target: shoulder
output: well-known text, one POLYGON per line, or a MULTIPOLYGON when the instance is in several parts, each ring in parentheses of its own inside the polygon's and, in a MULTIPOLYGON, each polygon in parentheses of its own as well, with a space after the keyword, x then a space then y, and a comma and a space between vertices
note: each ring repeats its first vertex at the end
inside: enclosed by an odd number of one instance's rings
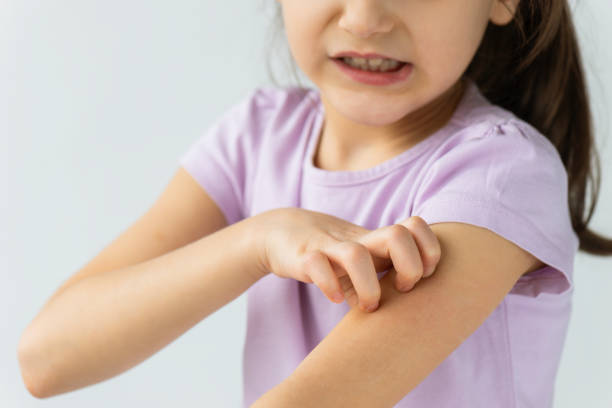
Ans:
POLYGON ((479 172, 481 176, 488 176, 487 180, 491 182, 493 173, 499 175, 497 182, 510 182, 509 174, 529 176, 536 175, 541 179, 546 179, 550 182, 564 184, 567 179, 567 173, 559 152, 550 140, 529 123, 500 108, 491 108, 483 115, 471 118, 469 122, 460 124, 432 151, 427 168, 428 177, 441 176, 440 169, 447 169, 457 176, 461 174, 472 176, 479 172), (457 173, 459 169, 464 173, 457 173))
POLYGON ((420 199, 422 204, 445 201, 468 201, 475 205, 499 208, 534 215, 535 206, 547 205, 549 209, 554 209, 556 217, 560 217, 567 212, 568 175, 559 153, 550 140, 530 124, 501 108, 493 105, 478 112, 438 145, 434 150, 425 168, 420 185, 420 199))
POLYGON ((307 113, 318 100, 318 95, 314 90, 307 88, 292 87, 284 88, 269 86, 261 86, 252 89, 240 96, 237 100, 226 108, 222 112, 210 125, 208 133, 224 135, 219 142, 232 144, 241 141, 249 143, 258 143, 267 134, 278 134, 281 127, 300 122, 294 119, 303 112, 307 113))
POLYGON ((505 108, 490 103, 476 88, 472 88, 468 101, 463 107, 461 114, 455 116, 449 134, 432 152, 430 164, 434 167, 447 164, 464 168, 474 168, 485 166, 505 172, 511 169, 536 172, 542 177, 547 177, 551 180, 555 179, 557 183, 564 183, 567 178, 567 173, 561 157, 557 149, 549 139, 532 125, 505 108))
POLYGON ((295 86, 282 87, 268 86, 259 86, 254 89, 244 98, 243 102, 264 111, 272 112, 277 111, 283 111, 284 114, 291 114, 294 110, 304 108, 311 108, 319 102, 319 94, 315 89, 295 86))
POLYGON ((316 89, 294 86, 286 87, 260 86, 251 91, 242 102, 242 115, 238 115, 245 118, 249 132, 249 138, 253 140, 270 154, 274 152, 285 155, 289 151, 297 153, 296 144, 306 140, 302 137, 305 129, 311 125, 321 111, 320 95, 316 89))
POLYGON ((491 103, 481 92, 476 84, 470 80, 467 87, 465 99, 462 104, 460 110, 453 118, 452 124, 453 128, 449 136, 440 147, 437 155, 442 155, 451 151, 456 147, 466 147, 467 143, 471 149, 484 149, 497 147, 497 153, 518 154, 524 155, 528 153, 530 157, 535 157, 539 160, 550 162, 556 172, 563 173, 565 169, 558 151, 550 139, 529 123, 519 117, 513 112, 501 106, 491 103), (499 151, 502 145, 508 145, 513 148, 508 151, 499 151))

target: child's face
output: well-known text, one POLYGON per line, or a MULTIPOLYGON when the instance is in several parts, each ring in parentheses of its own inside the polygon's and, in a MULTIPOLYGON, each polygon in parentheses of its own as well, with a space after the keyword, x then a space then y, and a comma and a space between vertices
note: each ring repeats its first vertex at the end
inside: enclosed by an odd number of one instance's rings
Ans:
MULTIPOLYGON (((512 15, 499 0, 278 0, 282 7, 285 29, 292 54, 301 69, 320 90, 322 96, 338 111, 348 118, 359 123, 378 126, 392 123, 432 101, 454 85, 466 69, 478 48, 489 20, 502 26, 511 21, 512 15), (406 80, 386 86, 369 85, 353 80, 340 69, 331 57, 342 51, 355 51, 361 53, 376 53, 412 63, 412 72, 406 80)), ((506 0, 507 6, 514 10, 517 0, 506 0)))

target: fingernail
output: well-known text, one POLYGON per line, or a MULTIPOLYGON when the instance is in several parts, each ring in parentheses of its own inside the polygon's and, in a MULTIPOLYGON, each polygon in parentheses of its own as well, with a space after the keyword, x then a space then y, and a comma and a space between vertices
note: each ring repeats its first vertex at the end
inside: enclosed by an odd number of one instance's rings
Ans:
POLYGON ((378 303, 371 305, 367 308, 368 313, 373 311, 378 307, 378 303))
POLYGON ((337 292, 333 295, 332 299, 336 302, 342 302, 344 299, 343 293, 337 292))
POLYGON ((408 283, 406 284, 400 285, 400 291, 405 292, 411 290, 414 285, 412 283, 408 283))

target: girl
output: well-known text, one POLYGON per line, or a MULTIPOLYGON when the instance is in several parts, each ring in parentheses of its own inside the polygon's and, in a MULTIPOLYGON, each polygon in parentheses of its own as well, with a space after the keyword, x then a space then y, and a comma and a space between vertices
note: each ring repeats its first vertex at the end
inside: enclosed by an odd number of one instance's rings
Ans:
POLYGON ((583 209, 593 150, 590 114, 579 53, 566 1, 489 0, 459 1, 334 0, 318 2, 278 0, 292 55, 316 88, 258 88, 224 114, 180 158, 180 168, 161 198, 141 219, 55 292, 21 337, 19 355, 24 381, 32 394, 44 398, 101 381, 136 365, 248 289, 248 324, 244 352, 244 406, 266 407, 337 406, 412 407, 551 407, 555 377, 571 311, 574 256, 578 248, 593 254, 612 254, 612 242, 586 229, 596 200, 585 220, 583 209))

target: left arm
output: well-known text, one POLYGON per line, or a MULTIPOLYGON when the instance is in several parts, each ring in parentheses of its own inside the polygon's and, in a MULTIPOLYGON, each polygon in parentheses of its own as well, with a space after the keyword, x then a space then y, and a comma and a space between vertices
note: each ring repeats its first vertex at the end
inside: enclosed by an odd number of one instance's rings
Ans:
POLYGON ((485 321, 509 292, 521 275, 544 266, 542 262, 510 241, 487 229, 464 223, 446 222, 429 225, 441 245, 441 257, 434 274, 430 277, 422 280, 407 294, 396 290, 393 282, 394 268, 380 280, 381 294, 379 309, 372 313, 365 313, 356 308, 351 309, 331 332, 306 357, 289 377, 258 399, 250 408, 297 407, 392 407, 421 382, 485 321))

